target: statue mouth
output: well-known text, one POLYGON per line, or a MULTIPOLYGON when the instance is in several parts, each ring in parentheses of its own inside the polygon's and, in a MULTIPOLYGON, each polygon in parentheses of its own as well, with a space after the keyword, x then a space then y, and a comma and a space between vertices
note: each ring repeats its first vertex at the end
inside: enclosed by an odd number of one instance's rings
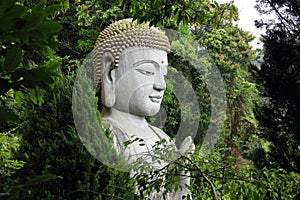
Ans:
POLYGON ((160 103, 162 98, 163 97, 158 95, 156 96, 149 96, 150 100, 155 103, 160 103))

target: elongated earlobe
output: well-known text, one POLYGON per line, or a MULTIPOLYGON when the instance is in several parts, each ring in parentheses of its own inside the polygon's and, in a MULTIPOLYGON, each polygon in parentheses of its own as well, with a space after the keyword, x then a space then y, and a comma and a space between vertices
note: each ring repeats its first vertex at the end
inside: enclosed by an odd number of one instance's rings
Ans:
POLYGON ((102 72, 103 70, 102 77, 102 82, 101 99, 102 105, 103 105, 108 108, 111 108, 115 103, 115 73, 114 66, 115 60, 113 56, 110 52, 105 52, 107 53, 104 53, 102 61, 102 72))

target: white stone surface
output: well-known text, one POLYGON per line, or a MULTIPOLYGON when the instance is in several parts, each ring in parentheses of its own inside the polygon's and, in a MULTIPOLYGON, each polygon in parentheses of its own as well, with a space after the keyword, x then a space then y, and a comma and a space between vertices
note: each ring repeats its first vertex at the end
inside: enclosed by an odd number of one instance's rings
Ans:
MULTIPOLYGON (((131 47, 124 50, 120 56, 119 66, 114 69, 112 60, 109 54, 104 55, 103 63, 105 68, 102 79, 102 102, 108 109, 102 112, 103 123, 109 125, 112 132, 115 143, 115 147, 119 152, 123 152, 125 158, 129 163, 133 163, 140 157, 158 169, 162 168, 169 163, 164 162, 158 163, 151 163, 154 154, 152 149, 156 142, 165 139, 169 145, 173 145, 174 151, 178 151, 173 143, 169 141, 169 136, 159 129, 148 124, 144 117, 149 116, 153 116, 159 111, 163 95, 166 88, 165 77, 167 74, 167 64, 168 66, 167 52, 157 49, 145 47, 131 47), (131 140, 135 137, 141 139, 145 145, 140 145, 142 142, 134 142, 125 148, 124 142, 131 140)), ((172 200, 181 199, 180 195, 187 195, 188 191, 184 184, 189 184, 189 178, 183 178, 180 183, 184 188, 180 191, 169 195, 168 199, 172 200)), ((181 154, 194 148, 191 138, 188 138, 180 149, 181 154)), ((150 196, 151 200, 163 199, 160 193, 153 192, 150 196)))

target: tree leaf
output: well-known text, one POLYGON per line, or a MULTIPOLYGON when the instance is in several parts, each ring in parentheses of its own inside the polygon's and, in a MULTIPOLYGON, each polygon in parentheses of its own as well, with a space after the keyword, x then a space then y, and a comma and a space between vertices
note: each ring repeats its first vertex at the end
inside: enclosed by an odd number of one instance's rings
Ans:
POLYGON ((5 15, 5 10, 14 4, 16 0, 1 0, 0 3, 0 17, 3 17, 4 13, 5 15))
POLYGON ((57 76, 60 68, 60 63, 56 61, 52 61, 54 62, 49 63, 44 67, 46 67, 46 71, 49 75, 53 76, 57 76))
POLYGON ((28 80, 37 81, 39 81, 47 83, 52 83, 53 81, 52 77, 48 74, 45 68, 38 68, 36 69, 28 70, 25 74, 24 78, 28 80))
POLYGON ((25 186, 30 186, 40 183, 45 182, 56 179, 57 178, 59 177, 53 174, 42 174, 44 175, 40 175, 30 179, 25 183, 25 186))
POLYGON ((4 62, 5 69, 7 72, 12 71, 17 68, 22 60, 22 50, 19 45, 17 45, 8 51, 5 57, 5 64, 4 62))
POLYGON ((48 34, 52 34, 57 32, 61 30, 62 28, 62 26, 58 23, 53 20, 49 20, 49 21, 44 22, 41 24, 37 26, 37 30, 38 29, 43 32, 48 34))
POLYGON ((44 17, 43 14, 45 13, 41 12, 33 12, 31 13, 27 13, 27 15, 23 18, 25 21, 25 23, 23 27, 21 28, 24 30, 28 31, 34 28, 39 24, 40 24, 44 17))
POLYGON ((62 6, 58 4, 55 5, 52 5, 45 8, 45 15, 47 16, 51 16, 53 19, 55 15, 60 8, 62 6))
MULTIPOLYGON (((12 25, 12 22, 11 21, 13 20, 2 18, 0 20, 0 31, 5 33, 9 32, 7 31, 10 30, 12 25)), ((3 41, 2 37, 4 36, 1 36, 1 40, 3 41)))
POLYGON ((21 106, 22 105, 22 101, 25 97, 24 93, 21 91, 15 91, 14 94, 14 98, 18 106, 21 106))
POLYGON ((0 77, 0 95, 2 95, 6 92, 11 88, 12 88, 12 86, 9 82, 9 81, 5 79, 1 79, 0 77))
POLYGON ((20 120, 20 118, 15 114, 11 112, 5 111, 4 110, 0 108, 0 122, 6 122, 11 121, 16 122, 20 120))
POLYGON ((23 17, 26 13, 27 10, 24 6, 20 5, 15 5, 5 13, 5 18, 9 18, 14 19, 23 17))

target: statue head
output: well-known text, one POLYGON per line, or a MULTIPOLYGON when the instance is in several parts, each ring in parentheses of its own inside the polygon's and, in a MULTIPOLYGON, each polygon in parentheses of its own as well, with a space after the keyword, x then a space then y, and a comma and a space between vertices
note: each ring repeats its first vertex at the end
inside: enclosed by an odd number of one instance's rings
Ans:
POLYGON ((96 42, 94 57, 94 83, 98 94, 101 95, 101 102, 103 106, 136 115, 143 116, 154 116, 159 110, 161 101, 166 85, 164 78, 167 74, 167 66, 168 64, 167 55, 170 51, 170 46, 165 33, 154 27, 149 27, 148 23, 139 24, 131 19, 126 19, 115 22, 103 30, 96 42))

